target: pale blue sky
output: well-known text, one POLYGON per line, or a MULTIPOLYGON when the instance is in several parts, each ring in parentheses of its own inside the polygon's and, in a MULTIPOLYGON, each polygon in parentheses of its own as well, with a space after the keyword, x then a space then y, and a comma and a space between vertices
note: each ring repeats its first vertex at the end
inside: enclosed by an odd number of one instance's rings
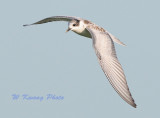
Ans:
POLYGON ((160 38, 160 14, 160 1, 156 0, 105 0, 89 1, 83 0, 79 1, 73 0, 42 0, 16 0, 12 1, 6 0, 0 1, 0 11, 1 17, 0 28, 1 32, 0 39, 0 108, 1 113, 0 118, 47 118, 51 117, 56 118, 133 118, 156 118, 160 117, 159 109, 160 103, 160 78, 159 74, 160 60, 159 48, 160 38), (98 63, 97 58, 92 47, 92 42, 89 38, 82 37, 72 32, 64 33, 68 26, 67 22, 54 22, 46 24, 28 27, 22 27, 22 25, 35 22, 44 18, 58 15, 68 15, 81 17, 90 20, 108 30, 126 44, 126 47, 121 46, 116 44, 117 53, 126 75, 129 87, 137 105, 138 105, 136 109, 124 102, 113 89, 106 78, 98 63), (64 100, 45 100, 41 101, 35 100, 25 100, 19 99, 15 101, 12 98, 12 94, 17 94, 21 95, 26 94, 33 96, 45 96, 48 94, 52 94, 64 96, 64 100))

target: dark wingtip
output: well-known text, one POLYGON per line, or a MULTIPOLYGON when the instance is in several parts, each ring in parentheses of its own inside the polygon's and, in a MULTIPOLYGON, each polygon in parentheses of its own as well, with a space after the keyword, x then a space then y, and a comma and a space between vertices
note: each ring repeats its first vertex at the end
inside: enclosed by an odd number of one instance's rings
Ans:
POLYGON ((24 26, 30 26, 28 24, 26 24, 22 26, 26 27, 24 26))
POLYGON ((22 26, 26 27, 24 26, 29 26, 33 24, 26 24, 22 26))
POLYGON ((137 108, 137 104, 136 106, 135 102, 132 106, 135 108, 137 108))

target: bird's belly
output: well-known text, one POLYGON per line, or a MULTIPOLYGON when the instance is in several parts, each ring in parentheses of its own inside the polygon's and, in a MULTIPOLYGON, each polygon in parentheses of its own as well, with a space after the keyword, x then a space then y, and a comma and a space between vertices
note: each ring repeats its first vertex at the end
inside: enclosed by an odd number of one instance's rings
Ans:
POLYGON ((91 35, 88 30, 84 29, 86 30, 84 30, 81 32, 74 32, 80 35, 85 37, 92 38, 91 35))

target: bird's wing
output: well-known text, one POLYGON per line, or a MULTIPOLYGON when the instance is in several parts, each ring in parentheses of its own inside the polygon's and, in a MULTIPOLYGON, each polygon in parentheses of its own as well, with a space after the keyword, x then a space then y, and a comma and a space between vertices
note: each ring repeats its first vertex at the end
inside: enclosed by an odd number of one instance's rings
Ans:
POLYGON ((52 16, 54 17, 49 17, 39 21, 32 24, 27 24, 22 26, 36 25, 34 24, 41 24, 54 21, 70 21, 74 19, 79 20, 81 19, 77 17, 67 16, 52 16))
POLYGON ((135 104, 128 87, 126 79, 122 68, 121 65, 118 60, 116 54, 114 45, 110 35, 108 33, 101 31, 95 29, 91 27, 90 27, 85 28, 89 31, 92 37, 93 41, 93 46, 95 50, 97 56, 100 64, 104 72, 110 83, 118 94, 123 98, 126 102, 134 107, 136 107, 136 104, 135 104))

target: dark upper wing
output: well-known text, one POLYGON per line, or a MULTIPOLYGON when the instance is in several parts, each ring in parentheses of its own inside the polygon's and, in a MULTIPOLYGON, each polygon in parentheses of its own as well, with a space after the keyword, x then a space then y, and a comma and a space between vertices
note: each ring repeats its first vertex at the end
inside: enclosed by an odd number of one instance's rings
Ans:
POLYGON ((54 17, 49 17, 39 21, 32 24, 27 24, 22 26, 36 25, 34 24, 41 24, 54 21, 70 21, 74 19, 80 20, 81 19, 77 17, 65 16, 52 16, 54 17))

